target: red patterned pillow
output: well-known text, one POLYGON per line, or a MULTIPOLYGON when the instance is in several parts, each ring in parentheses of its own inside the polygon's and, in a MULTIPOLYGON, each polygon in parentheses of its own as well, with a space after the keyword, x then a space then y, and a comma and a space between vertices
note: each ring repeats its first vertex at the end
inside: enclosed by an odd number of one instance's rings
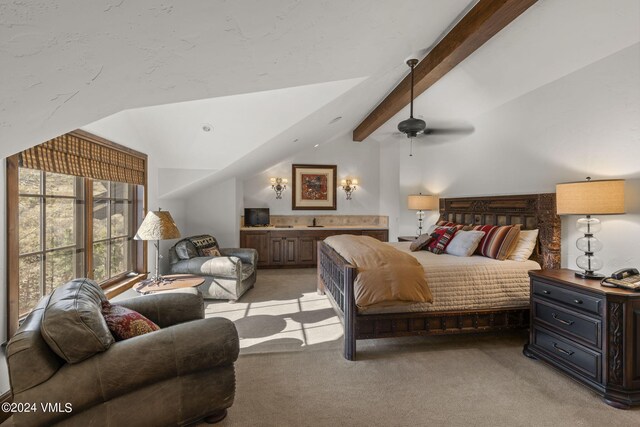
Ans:
POLYGON ((485 235, 479 243, 475 253, 487 257, 499 260, 505 260, 515 247, 518 241, 521 225, 507 226, 499 226, 485 225, 483 226, 475 226, 474 230, 484 231, 485 235))
POLYGON ((435 254, 440 254, 444 252, 447 246, 455 234, 458 230, 454 227, 447 228, 445 227, 437 227, 431 235, 433 239, 428 245, 425 249, 435 254))
POLYGON ((150 320, 137 312, 121 306, 111 304, 107 301, 102 301, 102 314, 110 331, 116 340, 119 341, 159 330, 161 328, 150 320))
POLYGON ((473 228, 468 225, 460 224, 443 220, 441 220, 435 225, 442 227, 446 227, 450 228, 451 227, 455 227, 457 232, 458 231, 462 230, 469 231, 473 228))

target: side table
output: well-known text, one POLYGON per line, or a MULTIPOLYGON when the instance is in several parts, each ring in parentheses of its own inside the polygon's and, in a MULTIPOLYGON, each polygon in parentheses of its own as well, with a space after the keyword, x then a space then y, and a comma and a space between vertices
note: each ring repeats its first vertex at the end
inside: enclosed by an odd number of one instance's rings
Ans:
POLYGON ((606 403, 617 408, 627 408, 640 404, 640 307, 640 293, 616 288, 601 287, 599 281, 577 278, 571 269, 550 270, 530 271, 531 285, 531 321, 529 342, 523 350, 524 355, 547 363, 601 395, 606 403))
POLYGON ((145 295, 151 293, 159 292, 184 288, 195 287, 199 286, 204 283, 205 279, 201 276, 186 274, 176 274, 172 275, 162 276, 162 281, 158 283, 155 283, 149 280, 146 280, 138 283, 133 286, 134 290, 139 293, 145 295))

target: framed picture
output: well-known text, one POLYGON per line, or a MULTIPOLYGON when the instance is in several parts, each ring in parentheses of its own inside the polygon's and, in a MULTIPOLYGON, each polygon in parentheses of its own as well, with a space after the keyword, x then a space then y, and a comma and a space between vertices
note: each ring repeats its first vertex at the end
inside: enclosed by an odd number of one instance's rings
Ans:
POLYGON ((336 210, 336 185, 337 167, 334 165, 311 165, 293 164, 292 169, 293 186, 292 207, 293 210, 336 210))

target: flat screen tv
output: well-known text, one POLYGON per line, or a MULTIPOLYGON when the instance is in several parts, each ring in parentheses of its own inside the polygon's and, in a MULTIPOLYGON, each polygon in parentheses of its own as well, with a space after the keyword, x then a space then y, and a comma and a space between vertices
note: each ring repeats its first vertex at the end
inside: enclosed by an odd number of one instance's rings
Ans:
POLYGON ((265 226, 270 224, 270 217, 269 208, 244 208, 244 225, 249 227, 258 226, 265 226))

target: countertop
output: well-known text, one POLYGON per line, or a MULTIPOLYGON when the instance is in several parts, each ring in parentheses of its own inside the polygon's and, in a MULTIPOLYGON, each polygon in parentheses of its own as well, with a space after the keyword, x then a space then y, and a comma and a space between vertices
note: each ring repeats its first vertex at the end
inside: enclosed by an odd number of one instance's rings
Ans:
POLYGON ((274 226, 256 227, 241 227, 240 230, 243 231, 295 231, 309 230, 313 231, 330 230, 388 230, 388 226, 362 225, 359 226, 355 225, 342 226, 330 225, 319 227, 314 227, 302 225, 296 225, 291 227, 278 227, 274 226))

